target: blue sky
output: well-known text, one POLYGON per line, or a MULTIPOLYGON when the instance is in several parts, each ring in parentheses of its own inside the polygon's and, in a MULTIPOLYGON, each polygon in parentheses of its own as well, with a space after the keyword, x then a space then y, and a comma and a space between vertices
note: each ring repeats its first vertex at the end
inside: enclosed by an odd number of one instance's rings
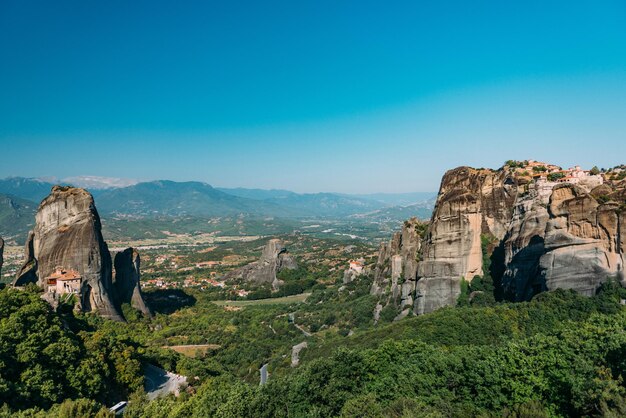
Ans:
POLYGON ((508 158, 547 160, 560 165, 611 166, 626 162, 626 6, 625 1, 478 1, 474 2, 362 1, 265 1, 193 2, 123 1, 90 2, 5 0, 0 3, 0 176, 53 176, 95 175, 142 179, 202 180, 215 185, 290 189, 297 191, 377 192, 435 191, 445 170, 460 165, 497 167, 508 158))

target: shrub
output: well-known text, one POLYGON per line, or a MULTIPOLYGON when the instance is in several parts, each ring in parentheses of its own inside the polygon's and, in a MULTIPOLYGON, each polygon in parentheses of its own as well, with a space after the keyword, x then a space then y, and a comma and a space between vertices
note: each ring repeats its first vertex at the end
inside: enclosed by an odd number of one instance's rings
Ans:
POLYGON ((560 179, 565 177, 565 174, 563 173, 549 173, 547 177, 548 181, 554 182, 560 179))

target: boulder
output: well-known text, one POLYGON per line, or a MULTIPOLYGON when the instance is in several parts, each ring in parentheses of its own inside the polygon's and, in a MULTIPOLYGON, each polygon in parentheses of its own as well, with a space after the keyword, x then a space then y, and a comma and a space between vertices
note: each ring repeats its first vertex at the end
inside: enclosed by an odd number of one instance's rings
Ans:
POLYGON ((414 307, 414 313, 418 315, 431 312, 446 306, 454 306, 457 302, 457 300, 461 293, 460 286, 462 278, 458 277, 456 278, 420 278, 417 283, 416 296, 414 307))

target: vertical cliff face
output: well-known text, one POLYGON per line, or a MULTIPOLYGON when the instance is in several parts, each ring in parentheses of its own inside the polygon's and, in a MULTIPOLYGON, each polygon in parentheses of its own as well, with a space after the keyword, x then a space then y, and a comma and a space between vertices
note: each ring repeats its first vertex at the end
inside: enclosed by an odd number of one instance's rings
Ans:
POLYGON ((504 238, 511 217, 513 205, 517 195, 517 186, 513 177, 503 170, 498 171, 462 167, 448 171, 443 178, 435 208, 423 247, 423 259, 418 270, 418 276, 423 278, 462 277, 470 282, 474 276, 483 274, 482 267, 481 234, 490 235, 498 239, 504 238))
POLYGON ((136 249, 129 248, 116 254, 114 260, 115 276, 114 274, 113 284, 115 291, 118 304, 128 303, 135 309, 139 310, 144 315, 150 317, 151 313, 144 301, 141 291, 140 284, 140 256, 136 249))
POLYGON ((130 248, 117 255, 115 262, 116 272, 115 283, 112 279, 112 260, 107 245, 102 236, 100 219, 91 194, 80 188, 55 186, 48 197, 43 200, 38 208, 34 230, 30 232, 25 247, 25 262, 13 282, 14 286, 24 286, 30 283, 37 283, 44 291, 44 298, 56 306, 59 300, 60 292, 76 293, 78 300, 77 308, 85 312, 94 312, 104 317, 115 320, 123 320, 119 307, 123 303, 128 303, 146 315, 151 315, 141 295, 139 283, 140 275, 140 260, 137 252, 130 248), (77 285, 64 281, 77 277, 77 285), (58 285, 59 280, 69 284, 65 287, 58 285))
POLYGON ((443 178, 434 213, 422 246, 422 261, 418 264, 414 311, 419 314, 429 312, 443 306, 454 305, 460 293, 460 280, 470 281, 475 277, 490 273, 497 280, 504 297, 511 300, 528 300, 539 292, 558 288, 571 289, 586 295, 594 295, 601 283, 614 277, 624 284, 624 256, 626 238, 623 234, 626 204, 626 181, 607 180, 601 175, 586 172, 578 167, 566 170, 556 166, 533 162, 524 162, 526 166, 517 168, 506 166, 496 171, 461 167, 447 172, 443 178), (502 257, 496 260, 491 256, 491 272, 483 272, 483 259, 489 257, 484 246, 485 241, 494 242, 502 257))
POLYGON ((552 190, 556 183, 542 181, 528 184, 525 191, 521 193, 514 206, 513 213, 507 234, 502 243, 505 255, 504 262, 506 269, 501 280, 505 298, 511 300, 527 300, 537 293, 546 290, 545 281, 542 277, 539 264, 540 258, 545 252, 545 230, 549 219, 548 206, 552 190))
POLYGON ((0 239, 0 276, 1 274, 2 269, 4 258, 3 260, 4 245, 4 241, 1 236, 0 239))
POLYGON ((24 263, 18 272, 13 283, 14 286, 24 286, 30 283, 38 283, 37 270, 37 262, 34 256, 34 232, 30 231, 27 238, 24 250, 24 263))
POLYGON ((475 169, 467 167, 461 167, 448 171, 443 177, 434 212, 422 247, 422 259, 417 270, 417 284, 415 312, 421 314, 455 303, 460 293, 460 280, 471 281, 474 277, 483 275, 483 257, 480 238, 484 235, 501 239, 505 236, 517 196, 518 187, 515 178, 506 170, 475 169))
POLYGON ((394 234, 391 240, 381 244, 377 261, 374 271, 374 279, 370 293, 379 297, 381 306, 392 303, 401 310, 412 307, 416 281, 416 274, 418 262, 418 256, 421 246, 421 232, 423 225, 415 217, 404 223, 401 231, 394 234))
POLYGON ((591 296, 604 281, 612 277, 624 282, 624 238, 622 232, 625 220, 620 205, 622 191, 621 186, 613 187, 607 184, 599 186, 590 191, 573 184, 553 184, 548 194, 531 193, 518 203, 505 244, 506 271, 501 282, 508 298, 514 300, 527 300, 540 291, 559 288, 575 290, 580 293, 591 296))
POLYGON ((113 304, 112 291, 112 265, 109 250, 102 236, 100 219, 91 196, 87 191, 78 188, 54 186, 50 195, 41 202, 37 212, 35 228, 27 243, 26 256, 26 263, 15 282, 16 286, 32 280, 32 275, 36 274, 38 284, 47 292, 52 285, 47 280, 58 268, 74 271, 81 276, 79 299, 79 308, 87 312, 95 312, 104 317, 117 320, 123 319, 113 304))

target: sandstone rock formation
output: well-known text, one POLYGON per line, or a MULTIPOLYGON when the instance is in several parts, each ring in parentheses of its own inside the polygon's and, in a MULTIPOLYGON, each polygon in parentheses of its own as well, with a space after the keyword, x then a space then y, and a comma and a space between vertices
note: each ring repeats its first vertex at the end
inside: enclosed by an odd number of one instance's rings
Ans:
POLYGON ((233 271, 224 276, 225 279, 239 279, 261 285, 264 284, 271 284, 274 289, 278 289, 282 283, 277 278, 277 273, 284 269, 297 269, 297 263, 288 252, 286 248, 279 239, 270 239, 263 249, 260 259, 241 268, 233 271))
POLYGON ((2 269, 4 258, 3 260, 4 248, 4 241, 1 236, 0 239, 0 276, 1 274, 2 269))
POLYGON ((418 256, 421 246, 421 229, 423 225, 415 217, 404 223, 401 231, 394 234, 389 242, 381 244, 377 261, 374 270, 374 279, 370 293, 379 297, 380 304, 385 306, 392 303, 401 310, 413 306, 413 299, 416 283, 416 274, 418 263, 418 256))
POLYGON ((418 254, 421 259, 415 271, 410 268, 407 276, 405 262, 398 249, 404 238, 396 234, 389 244, 382 244, 372 286, 372 294, 383 295, 389 290, 391 301, 400 298, 402 307, 406 307, 414 296, 413 312, 417 314, 430 312, 441 307, 456 304, 461 291, 461 280, 471 282, 475 277, 488 275, 493 279, 500 297, 512 300, 528 300, 539 292, 558 288, 571 289, 586 295, 593 295, 601 284, 613 276, 625 286, 624 255, 626 248, 626 236, 621 232, 626 225, 626 181, 623 176, 589 173, 577 167, 563 171, 560 167, 530 160, 496 170, 461 167, 448 171, 443 177, 434 213, 418 254), (397 281, 403 268, 404 280, 400 291, 397 281), (484 271, 485 259, 490 264, 489 271, 484 271))
POLYGON ((34 231, 34 257, 37 261, 38 284, 47 292, 48 286, 46 279, 59 267, 76 271, 82 276, 81 291, 79 298, 81 310, 89 312, 93 311, 105 317, 120 320, 121 316, 113 304, 111 275, 112 271, 111 257, 107 246, 102 236, 100 219, 92 195, 83 189, 70 187, 54 186, 50 195, 41 202, 36 215, 36 223, 34 231))
POLYGON ((30 283, 38 283, 37 270, 37 261, 34 255, 34 232, 30 231, 27 238, 24 251, 24 263, 18 272, 13 283, 14 286, 24 286, 30 283))
POLYGON ((422 260, 419 264, 417 275, 418 279, 415 307, 415 313, 423 313, 455 303, 460 293, 460 279, 470 281, 476 276, 484 275, 482 267, 483 259, 481 239, 484 235, 501 239, 505 236, 517 195, 517 183, 512 174, 505 170, 474 169, 469 167, 460 167, 449 171, 443 177, 435 208, 422 248, 422 260))
POLYGON ((571 289, 586 295, 593 295, 601 283, 612 277, 624 282, 624 266, 625 238, 621 232, 626 220, 620 206, 620 195, 624 190, 620 187, 613 188, 607 184, 598 186, 589 192, 579 186, 571 184, 559 184, 554 186, 548 198, 535 193, 520 202, 516 208, 516 215, 511 223, 510 232, 504 243, 506 268, 502 281, 502 285, 508 297, 513 300, 526 300, 542 290, 550 290, 558 288, 571 289))
POLYGON ((140 283, 140 257, 138 252, 133 248, 127 248, 126 250, 119 252, 115 255, 114 262, 115 274, 113 280, 113 284, 118 304, 128 303, 134 308, 140 311, 144 315, 150 317, 151 313, 145 303, 141 292, 140 283))
POLYGON ((83 189, 70 187, 54 186, 50 195, 41 202, 37 211, 34 231, 30 232, 25 248, 25 262, 14 282, 14 286, 23 286, 29 283, 36 283, 43 288, 45 299, 54 302, 61 292, 75 293, 78 299, 77 308, 85 312, 94 312, 104 317, 116 320, 123 320, 118 304, 127 301, 144 313, 148 312, 139 290, 139 257, 131 250, 126 252, 120 257, 118 275, 115 288, 112 279, 112 261, 107 245, 102 236, 100 219, 92 195, 83 189), (120 295, 116 295, 116 289, 120 289, 120 295))

